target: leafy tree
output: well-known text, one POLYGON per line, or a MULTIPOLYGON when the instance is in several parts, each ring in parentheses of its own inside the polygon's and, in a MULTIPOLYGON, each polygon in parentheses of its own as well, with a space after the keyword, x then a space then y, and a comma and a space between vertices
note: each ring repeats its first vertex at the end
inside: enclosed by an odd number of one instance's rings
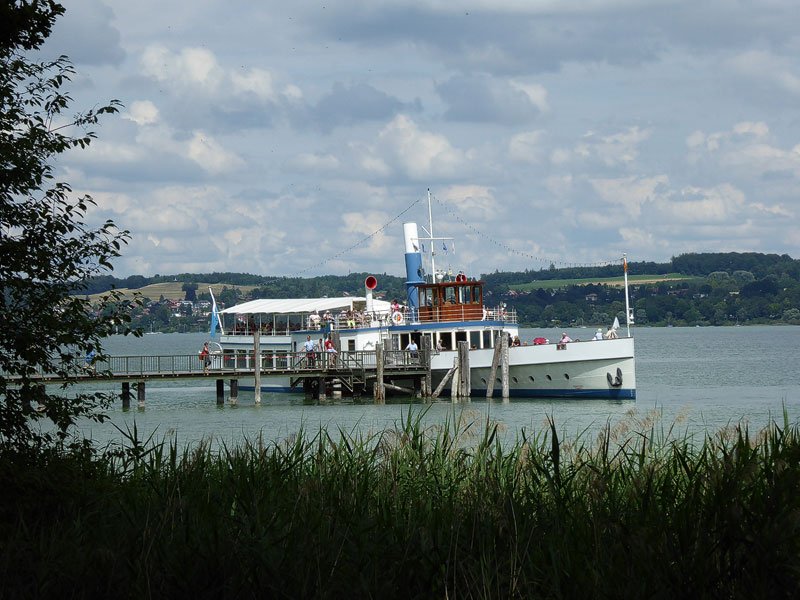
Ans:
POLYGON ((182 285, 182 289, 185 293, 185 300, 193 302, 197 301, 197 295, 198 283, 188 282, 182 285))
POLYGON ((87 352, 95 349, 102 359, 101 340, 121 324, 128 323, 126 308, 112 292, 99 307, 91 307, 86 297, 87 281, 112 269, 111 263, 130 236, 109 221, 94 230, 83 221, 94 202, 89 196, 75 197, 67 183, 56 182, 52 162, 66 151, 87 147, 95 135, 88 129, 97 123, 100 115, 117 112, 116 101, 69 119, 62 116, 72 100, 64 90, 75 70, 64 55, 52 61, 35 62, 32 57, 50 33, 55 21, 65 9, 52 0, 7 0, 0 4, 0 313, 3 319, 0 329, 0 449, 33 447, 65 440, 69 428, 79 416, 102 419, 101 409, 107 399, 104 395, 45 390, 36 380, 37 372, 54 372, 73 382, 87 352), (48 418, 55 427, 38 427, 37 420, 48 418))

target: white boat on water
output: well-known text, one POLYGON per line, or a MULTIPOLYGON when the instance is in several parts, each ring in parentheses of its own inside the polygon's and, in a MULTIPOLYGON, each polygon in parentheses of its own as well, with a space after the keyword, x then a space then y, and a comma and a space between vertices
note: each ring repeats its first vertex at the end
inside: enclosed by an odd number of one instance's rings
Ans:
MULTIPOLYGON (((419 347, 424 336, 432 347, 431 370, 434 390, 453 366, 459 341, 469 345, 470 384, 472 396, 485 396, 499 333, 514 341, 519 338, 517 314, 503 305, 491 308, 484 305, 483 282, 465 274, 424 276, 422 249, 424 241, 435 242, 431 222, 426 237, 419 237, 417 223, 404 223, 407 298, 405 307, 399 308, 371 296, 378 282, 372 275, 365 280, 365 297, 356 297, 252 300, 220 311, 222 332, 219 343, 224 360, 247 365, 252 357, 257 328, 262 356, 266 357, 266 370, 286 362, 286 358, 304 352, 304 345, 309 337, 323 353, 323 340, 330 336, 337 339, 340 352, 374 351, 379 342, 389 351, 403 351, 412 339, 419 347), (226 329, 224 321, 233 317, 234 325, 226 329)), ((625 267, 625 292, 628 321, 626 330, 613 339, 560 343, 555 341, 525 345, 511 345, 508 354, 509 376, 509 395, 513 397, 550 397, 632 399, 636 396, 634 340, 630 332, 632 317, 628 301, 627 272, 625 267)), ((301 392, 303 387, 293 386, 290 377, 269 376, 260 380, 263 391, 301 392)), ((495 372, 494 395, 501 395, 499 372, 495 372)), ((253 389, 251 380, 241 382, 241 389, 253 389)), ((429 273, 436 274, 432 256, 429 273)))

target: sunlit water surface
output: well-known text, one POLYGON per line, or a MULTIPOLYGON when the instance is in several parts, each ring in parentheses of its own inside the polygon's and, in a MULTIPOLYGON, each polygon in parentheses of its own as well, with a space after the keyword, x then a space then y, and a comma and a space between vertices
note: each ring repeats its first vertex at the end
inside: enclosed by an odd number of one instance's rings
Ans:
MULTIPOLYGON (((306 401, 301 394, 262 394, 262 405, 255 405, 252 392, 240 392, 238 405, 217 406, 214 380, 178 382, 148 381, 145 408, 136 407, 135 393, 130 410, 123 410, 119 400, 108 410, 109 422, 81 424, 81 432, 102 444, 123 439, 122 432, 137 428, 139 437, 178 441, 180 445, 205 440, 229 445, 260 437, 267 442, 288 439, 302 429, 311 435, 323 427, 330 431, 368 434, 396 426, 408 415, 423 412, 426 424, 437 424, 460 419, 462 423, 497 423, 503 436, 511 440, 542 431, 552 416, 561 435, 594 435, 601 427, 645 429, 655 420, 658 430, 673 428, 677 434, 715 431, 732 424, 745 423, 758 430, 774 418, 782 424, 784 407, 793 423, 800 417, 800 381, 797 370, 800 327, 757 326, 716 328, 636 328, 637 400, 513 399, 509 401, 478 399, 453 403, 446 398, 429 403, 401 397, 380 405, 346 399, 321 403, 306 401)), ((106 351, 112 355, 196 354, 207 337, 206 333, 146 335, 140 338, 116 336, 107 341, 106 351)), ((524 340, 541 335, 553 339, 560 333, 554 330, 524 329, 524 340)), ((573 338, 590 339, 593 328, 567 330, 573 338)), ((119 384, 104 384, 96 389, 119 391, 119 384)))

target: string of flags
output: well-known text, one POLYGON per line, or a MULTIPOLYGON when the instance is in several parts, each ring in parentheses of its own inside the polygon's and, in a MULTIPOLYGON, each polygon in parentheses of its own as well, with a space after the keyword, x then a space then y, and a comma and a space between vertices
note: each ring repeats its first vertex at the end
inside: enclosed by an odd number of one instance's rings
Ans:
MULTIPOLYGON (((549 264, 566 268, 607 266, 619 263, 620 258, 590 263, 580 263, 568 262, 550 257, 533 255, 529 253, 515 249, 504 242, 498 240, 486 234, 478 229, 472 224, 467 222, 455 211, 443 201, 433 196, 433 197, 446 212, 454 219, 478 236, 512 254, 538 262, 549 264)), ((624 267, 627 268, 627 260, 624 267)), ((446 245, 443 249, 447 250, 446 245)))

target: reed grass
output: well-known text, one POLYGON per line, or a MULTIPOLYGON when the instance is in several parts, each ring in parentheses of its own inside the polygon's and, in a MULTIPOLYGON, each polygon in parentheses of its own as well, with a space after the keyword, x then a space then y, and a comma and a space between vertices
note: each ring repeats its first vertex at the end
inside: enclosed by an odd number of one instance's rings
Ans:
POLYGON ((100 453, 54 451, 4 456, 0 466, 0 540, 0 597, 114 597, 467 598, 721 598, 798 597, 800 588, 800 430, 785 418, 754 434, 743 424, 697 439, 660 428, 656 421, 628 432, 608 425, 599 436, 579 435, 564 443, 552 421, 535 435, 522 431, 514 442, 503 442, 498 425, 456 416, 442 426, 425 426, 423 413, 409 413, 396 428, 374 434, 321 430, 271 444, 258 439, 213 450, 208 442, 180 450, 175 443, 140 440, 136 429, 127 432, 128 442, 100 453))

